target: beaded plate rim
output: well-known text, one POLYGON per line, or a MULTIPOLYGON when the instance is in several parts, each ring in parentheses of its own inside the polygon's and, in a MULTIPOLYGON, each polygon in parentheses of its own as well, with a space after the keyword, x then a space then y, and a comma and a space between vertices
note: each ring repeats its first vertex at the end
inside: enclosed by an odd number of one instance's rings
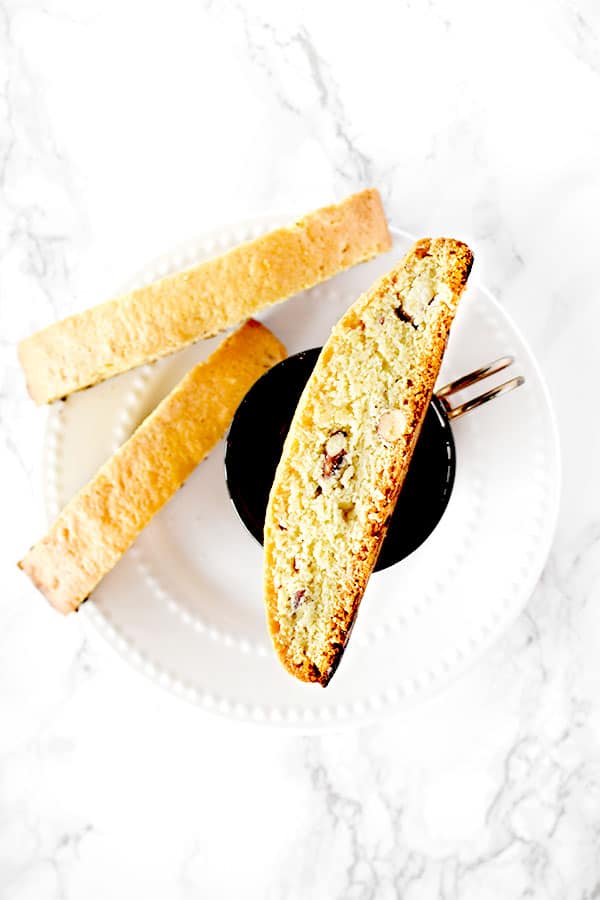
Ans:
MULTIPOLYGON (((536 476, 545 487, 539 498, 539 506, 544 508, 544 514, 537 513, 535 531, 529 533, 530 550, 500 609, 494 606, 487 619, 435 664, 420 673, 354 703, 336 703, 316 709, 289 705, 281 707, 241 703, 186 683, 150 658, 119 630, 118 625, 92 601, 80 609, 79 617, 106 641, 121 659, 163 688, 209 713, 249 724, 283 727, 303 733, 370 724, 434 694, 475 664, 514 621, 525 606, 541 574, 552 544, 558 518, 561 472, 558 430, 547 387, 529 345, 511 318, 486 287, 476 281, 477 288, 485 295, 495 314, 523 346, 543 397, 547 424, 553 440, 551 468, 536 476), (545 537, 541 553, 538 542, 545 537)), ((122 288, 128 290, 189 264, 200 256, 208 256, 290 221, 290 216, 263 215, 230 225, 221 226, 182 244, 147 265, 122 288)), ((46 510, 50 521, 60 509, 60 457, 65 428, 62 404, 56 403, 49 408, 43 459, 46 510)), ((269 646, 237 638, 194 620, 194 616, 168 595, 164 598, 166 607, 187 625, 230 647, 235 643, 240 653, 256 653, 263 657, 269 646)), ((131 432, 137 402, 152 377, 153 367, 145 365, 138 370, 113 435, 115 449, 131 432)), ((159 580, 144 559, 139 547, 135 546, 128 551, 148 588, 165 594, 159 580)), ((390 227, 398 237, 413 241, 414 236, 399 228, 390 227)), ((378 627, 363 643, 374 643, 380 635, 378 627)), ((417 608, 409 611, 408 619, 419 612, 417 608)), ((395 625, 385 624, 385 632, 395 625)), ((407 616, 403 612, 402 621, 406 624, 407 616)))

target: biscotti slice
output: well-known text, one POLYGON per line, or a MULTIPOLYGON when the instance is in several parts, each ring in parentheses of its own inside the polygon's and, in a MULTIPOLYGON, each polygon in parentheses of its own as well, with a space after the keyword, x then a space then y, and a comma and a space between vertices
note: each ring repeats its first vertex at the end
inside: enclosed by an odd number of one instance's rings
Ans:
POLYGON ((65 613, 75 610, 112 568, 155 514, 171 497, 224 434, 237 407, 251 386, 265 371, 285 357, 285 349, 267 328, 251 320, 224 341, 208 359, 191 370, 61 512, 45 537, 33 547, 19 565, 58 611, 65 613))
POLYGON ((283 665, 299 679, 327 685, 343 653, 369 577, 376 562, 431 397, 456 307, 473 262, 469 247, 452 239, 419 240, 401 263, 358 299, 334 328, 300 400, 286 440, 269 499, 264 536, 265 597, 268 622, 274 645, 283 665))
POLYGON ((292 226, 278 229, 234 248, 227 253, 133 291, 52 325, 22 341, 19 347, 19 356, 31 397, 40 404, 60 398, 110 377, 178 350, 197 340, 214 335, 246 319, 262 309, 324 281, 339 272, 390 248, 390 238, 379 194, 376 190, 364 190, 339 203, 313 212, 292 226))

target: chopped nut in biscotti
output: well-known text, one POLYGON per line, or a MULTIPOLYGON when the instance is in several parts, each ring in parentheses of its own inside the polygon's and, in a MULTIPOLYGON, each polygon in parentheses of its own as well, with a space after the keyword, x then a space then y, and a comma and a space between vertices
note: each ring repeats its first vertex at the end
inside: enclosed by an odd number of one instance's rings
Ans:
POLYGON ((406 418, 403 412, 398 409, 392 409, 383 413, 379 420, 377 427, 377 434, 384 440, 388 442, 394 442, 400 439, 404 433, 406 428, 406 418))
POLYGON ((323 462, 323 475, 325 478, 329 478, 338 472, 343 462, 346 452, 342 451, 334 457, 326 456, 323 462))
POLYGON ((325 444, 322 471, 324 478, 330 477, 337 472, 340 468, 346 455, 347 437, 347 433, 342 430, 338 430, 331 435, 325 444))
POLYGON ((404 311, 403 306, 398 306, 394 311, 396 316, 402 321, 406 323, 411 324, 413 328, 418 329, 418 327, 411 315, 404 311))
POLYGON ((331 435, 325 446, 325 450, 328 456, 334 457, 344 450, 346 445, 346 439, 347 435, 345 431, 341 430, 338 430, 331 435))
POLYGON ((291 607, 293 612, 297 611, 300 604, 304 599, 306 595, 306 589, 300 589, 294 593, 291 599, 291 607))

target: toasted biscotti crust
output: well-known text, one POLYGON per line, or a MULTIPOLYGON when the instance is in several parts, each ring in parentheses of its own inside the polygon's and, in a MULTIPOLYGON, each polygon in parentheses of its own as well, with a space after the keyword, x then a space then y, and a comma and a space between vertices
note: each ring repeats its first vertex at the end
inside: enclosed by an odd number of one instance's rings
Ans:
POLYGON ((251 320, 224 341, 208 359, 191 370, 61 512, 45 537, 31 549, 19 565, 55 608, 65 614, 75 610, 119 559, 154 515, 170 498, 223 435, 237 407, 251 386, 265 371, 285 357, 285 349, 267 328, 251 320))
POLYGON ((390 238, 379 194, 376 190, 364 190, 337 204, 313 212, 291 226, 278 229, 185 271, 172 275, 52 325, 22 341, 17 350, 31 396, 39 405, 60 398, 117 374, 171 353, 193 342, 216 334, 244 320, 270 304, 284 300, 390 247, 390 238))
POLYGON ((287 437, 270 496, 265 525, 264 558, 265 600, 269 627, 277 654, 287 670, 299 679, 327 685, 339 662, 387 529, 430 400, 457 305, 472 265, 472 253, 466 245, 451 239, 420 240, 400 264, 360 297, 334 328, 300 400, 287 437))

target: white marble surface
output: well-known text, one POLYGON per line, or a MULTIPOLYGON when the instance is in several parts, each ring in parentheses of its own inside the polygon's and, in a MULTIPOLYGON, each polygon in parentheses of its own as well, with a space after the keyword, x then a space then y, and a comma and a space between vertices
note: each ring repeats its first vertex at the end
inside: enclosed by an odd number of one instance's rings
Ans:
POLYGON ((595 411, 600 324, 597 272, 600 195, 600 8, 595 0, 372 2, 368 4, 255 2, 250 7, 216 0, 137 3, 112 0, 4 0, 0 5, 0 352, 1 356, 2 588, 0 607, 0 894, 3 900, 54 898, 337 898, 341 900, 539 898, 590 900, 600 896, 600 475, 600 434, 595 411), (559 529, 548 567, 526 611, 484 660, 443 694, 382 727, 312 738, 246 730, 205 717, 134 674, 77 621, 52 614, 13 564, 44 528, 39 454, 45 415, 27 399, 15 356, 15 341, 52 320, 104 298, 148 259, 206 228, 260 211, 311 208, 365 184, 379 185, 392 221, 418 234, 447 232, 471 241, 485 279, 526 333, 546 374, 559 419, 564 459, 564 490, 559 529))

